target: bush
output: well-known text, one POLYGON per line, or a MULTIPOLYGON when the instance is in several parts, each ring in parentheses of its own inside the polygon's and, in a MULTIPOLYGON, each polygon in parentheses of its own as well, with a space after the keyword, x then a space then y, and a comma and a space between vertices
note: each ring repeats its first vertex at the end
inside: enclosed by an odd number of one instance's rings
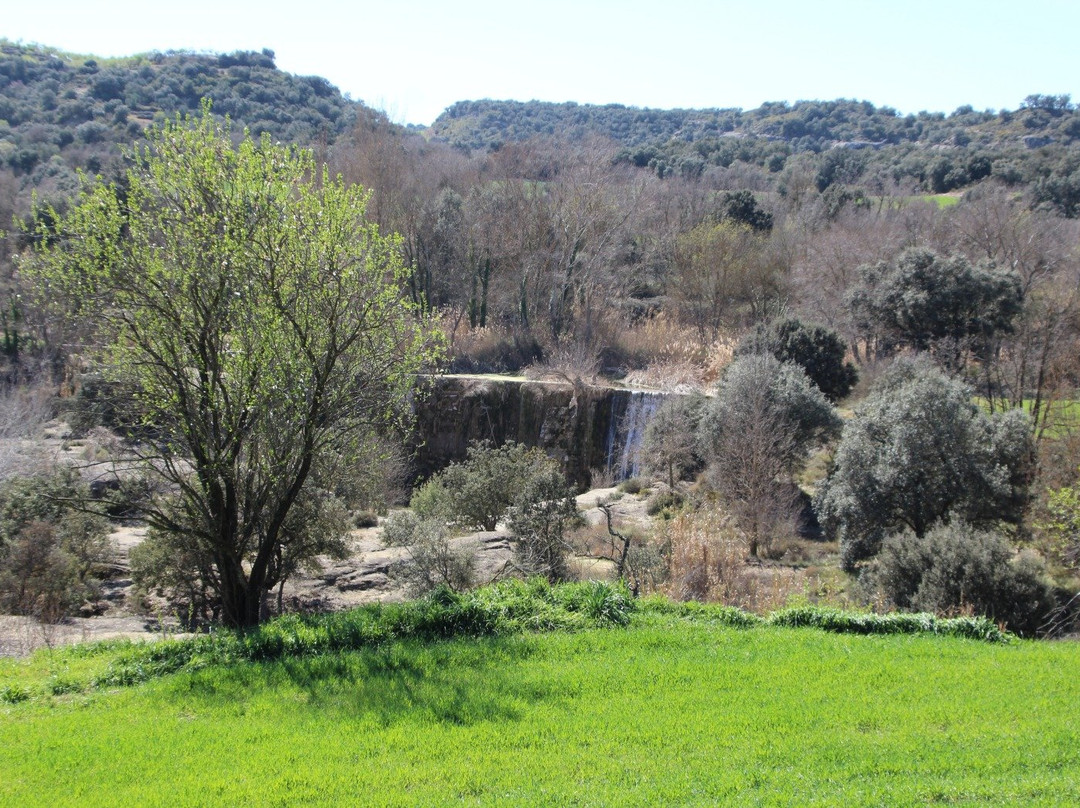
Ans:
POLYGON ((974 613, 1002 622, 1019 635, 1033 635, 1055 606, 1052 588, 1047 582, 1041 563, 1027 555, 1016 556, 1008 541, 998 532, 977 529, 960 520, 947 524, 939 524, 920 537, 910 530, 890 536, 883 544, 875 568, 875 578, 883 594, 899 608, 950 615, 970 608, 974 613))
POLYGON ((421 520, 413 516, 412 520, 398 519, 395 527, 391 529, 391 538, 407 546, 408 557, 391 566, 391 576, 404 581, 412 596, 420 596, 441 588, 453 592, 461 592, 475 585, 476 555, 474 547, 460 544, 452 544, 448 529, 444 524, 429 520, 421 520))
POLYGON ((422 522, 421 517, 413 510, 402 510, 391 513, 383 523, 382 534, 382 541, 386 546, 395 547, 401 547, 409 545, 414 541, 418 529, 422 522))
MULTIPOLYGON (((626 625, 637 606, 622 585, 597 582, 551 586, 542 578, 527 581, 509 580, 467 593, 457 593, 440 586, 424 599, 398 604, 374 604, 345 612, 313 616, 285 615, 244 633, 224 631, 183 639, 131 645, 92 684, 97 687, 129 686, 182 670, 193 670, 214 664, 232 664, 244 660, 265 660, 374 647, 393 641, 508 635, 528 631, 569 630, 626 625)), ((28 699, 32 694, 10 685, 10 694, 0 690, 0 700, 15 701, 28 699)))
POLYGON ((646 503, 646 513, 652 517, 666 510, 675 510, 683 504, 684 500, 683 496, 676 491, 672 490, 658 492, 650 497, 646 503))
POLYGON ((798 319, 775 320, 769 325, 762 324, 741 340, 735 352, 736 357, 763 353, 770 354, 780 361, 798 365, 831 402, 835 402, 847 396, 858 379, 858 373, 851 363, 845 361, 846 349, 845 343, 837 333, 823 326, 802 324, 798 319))
POLYGON ((33 616, 44 622, 55 623, 70 615, 87 599, 96 596, 101 568, 109 560, 108 527, 104 518, 72 509, 79 501, 86 502, 87 489, 71 471, 66 469, 51 474, 25 478, 9 478, 0 486, 0 609, 7 612, 33 616))
POLYGON ((568 557, 572 549, 565 538, 568 530, 582 522, 573 492, 567 483, 560 469, 552 462, 547 467, 527 480, 509 514, 510 527, 515 537, 515 554, 520 571, 528 575, 540 575, 551 581, 565 581, 569 578, 568 557))
POLYGON ((484 441, 469 446, 465 462, 452 464, 429 480, 414 497, 411 506, 422 519, 442 519, 464 529, 492 531, 519 497, 532 478, 547 473, 556 466, 542 451, 510 441, 497 448, 484 441))
POLYGON ((929 614, 880 614, 847 612, 826 607, 802 606, 782 610, 769 615, 768 624, 791 628, 812 627, 837 633, 869 634, 908 634, 931 633, 990 642, 1009 642, 1009 635, 1001 630, 992 620, 982 617, 939 618, 929 614))

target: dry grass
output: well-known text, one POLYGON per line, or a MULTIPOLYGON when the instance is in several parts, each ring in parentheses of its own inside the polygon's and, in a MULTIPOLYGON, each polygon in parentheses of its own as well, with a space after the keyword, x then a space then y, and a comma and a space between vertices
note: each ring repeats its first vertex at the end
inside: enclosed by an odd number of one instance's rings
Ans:
POLYGON ((11 476, 31 474, 50 465, 52 452, 43 439, 45 425, 52 417, 52 391, 42 387, 19 387, 0 393, 0 480, 11 476))
POLYGON ((667 538, 670 548, 668 594, 675 599, 722 603, 758 613, 773 611, 804 595, 803 577, 792 566, 764 565, 750 558, 748 540, 729 515, 714 507, 708 506, 695 512, 681 515, 667 523, 667 538))
POLYGON ((616 352, 625 357, 632 369, 625 380, 632 385, 681 392, 687 392, 704 389, 716 381, 721 371, 731 360, 736 342, 734 338, 723 338, 709 345, 702 345, 695 330, 679 324, 673 319, 661 314, 617 333, 613 347, 616 352))

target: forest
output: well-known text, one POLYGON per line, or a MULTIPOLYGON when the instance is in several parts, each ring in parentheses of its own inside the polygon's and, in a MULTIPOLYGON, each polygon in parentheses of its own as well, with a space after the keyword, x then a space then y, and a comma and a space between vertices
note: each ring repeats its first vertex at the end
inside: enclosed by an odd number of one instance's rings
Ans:
MULTIPOLYGON (((172 52, 106 60, 2 41, 0 45, 0 223, 12 223, 0 245, 2 350, 9 439, 23 438, 21 414, 34 395, 61 409, 75 431, 114 434, 113 460, 154 444, 143 458, 170 462, 169 491, 184 490, 186 468, 157 444, 175 424, 148 421, 147 382, 133 392, 83 349, 97 338, 84 288, 60 291, 59 276, 40 271, 89 220, 86 199, 150 202, 147 144, 215 120, 211 140, 310 150, 297 164, 296 195, 368 192, 348 203, 375 227, 366 243, 401 284, 401 307, 432 338, 421 354, 442 372, 507 374, 686 394, 661 410, 647 437, 661 527, 611 556, 641 587, 753 608, 758 565, 839 567, 845 577, 809 592, 812 600, 839 586, 842 605, 869 605, 952 614, 983 613, 1028 636, 1074 631, 1080 562, 1076 388, 1080 371, 1080 112, 1068 96, 1029 95, 1013 110, 907 114, 853 100, 765 103, 757 109, 670 110, 483 100, 457 102, 428 128, 400 126, 320 79, 277 71, 272 51, 215 54, 172 52), (695 567, 697 557, 722 559, 714 570, 695 567)), ((300 504, 313 525, 338 524, 338 511, 379 511, 415 500, 405 543, 428 537, 429 584, 454 584, 444 557, 448 538, 424 519, 461 531, 492 527, 512 514, 533 571, 556 579, 570 576, 564 558, 524 541, 529 534, 561 544, 574 514, 543 510, 567 495, 535 456, 495 473, 483 451, 414 492, 401 435, 381 427, 367 437, 402 470, 402 490, 358 480, 330 486, 337 465, 317 466, 300 504), (494 516, 474 523, 446 503, 468 485, 483 491, 508 468, 523 481, 494 516)), ((0 497, 5 609, 30 614, 41 608, 25 587, 45 566, 30 550, 48 539, 72 558, 64 581, 92 579, 101 551, 92 527, 51 509, 27 516, 26 458, 12 448, 0 497)), ((188 603, 225 597, 223 559, 197 545, 151 544, 159 569, 147 579, 188 603), (187 570, 162 566, 182 556, 187 570)), ((261 598, 303 562, 338 545, 284 526, 281 514, 270 543, 234 560, 237 570, 259 559, 261 598)), ((164 488, 119 491, 112 515, 142 508, 166 534, 181 521, 164 488)), ((245 602, 230 619, 237 626, 258 621, 266 604, 245 602)), ((116 219, 114 232, 159 232, 165 225, 116 219)), ((105 251, 79 259, 92 267, 105 251)))

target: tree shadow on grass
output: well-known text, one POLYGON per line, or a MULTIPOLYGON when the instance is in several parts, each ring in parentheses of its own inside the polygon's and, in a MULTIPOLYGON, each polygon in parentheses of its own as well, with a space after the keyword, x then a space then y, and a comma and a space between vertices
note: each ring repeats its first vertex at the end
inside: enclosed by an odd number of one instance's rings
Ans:
POLYGON ((226 706, 235 711, 267 695, 291 700, 298 709, 335 713, 345 720, 373 719, 384 727, 405 719, 464 726, 484 721, 509 722, 520 720, 528 704, 543 698, 543 693, 524 684, 516 673, 520 664, 536 653, 534 639, 519 636, 437 642, 406 641, 388 644, 378 648, 305 657, 294 657, 266 663, 240 663, 227 667, 211 667, 181 676, 175 686, 187 698, 210 710, 226 706))

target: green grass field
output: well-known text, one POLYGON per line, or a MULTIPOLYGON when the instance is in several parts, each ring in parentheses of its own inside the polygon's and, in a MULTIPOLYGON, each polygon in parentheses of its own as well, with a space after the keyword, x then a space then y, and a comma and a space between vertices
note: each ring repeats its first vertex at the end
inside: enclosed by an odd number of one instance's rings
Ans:
POLYGON ((350 805, 923 805, 1072 805, 1080 803, 1080 645, 1073 643, 992 643, 930 635, 861 636, 763 625, 739 629, 715 621, 709 610, 687 615, 646 609, 627 627, 435 641, 397 640, 369 649, 219 665, 158 677, 133 687, 66 693, 124 651, 107 645, 95 653, 58 651, 0 665, 0 687, 38 688, 39 696, 0 708, 0 804, 25 806, 350 805))

